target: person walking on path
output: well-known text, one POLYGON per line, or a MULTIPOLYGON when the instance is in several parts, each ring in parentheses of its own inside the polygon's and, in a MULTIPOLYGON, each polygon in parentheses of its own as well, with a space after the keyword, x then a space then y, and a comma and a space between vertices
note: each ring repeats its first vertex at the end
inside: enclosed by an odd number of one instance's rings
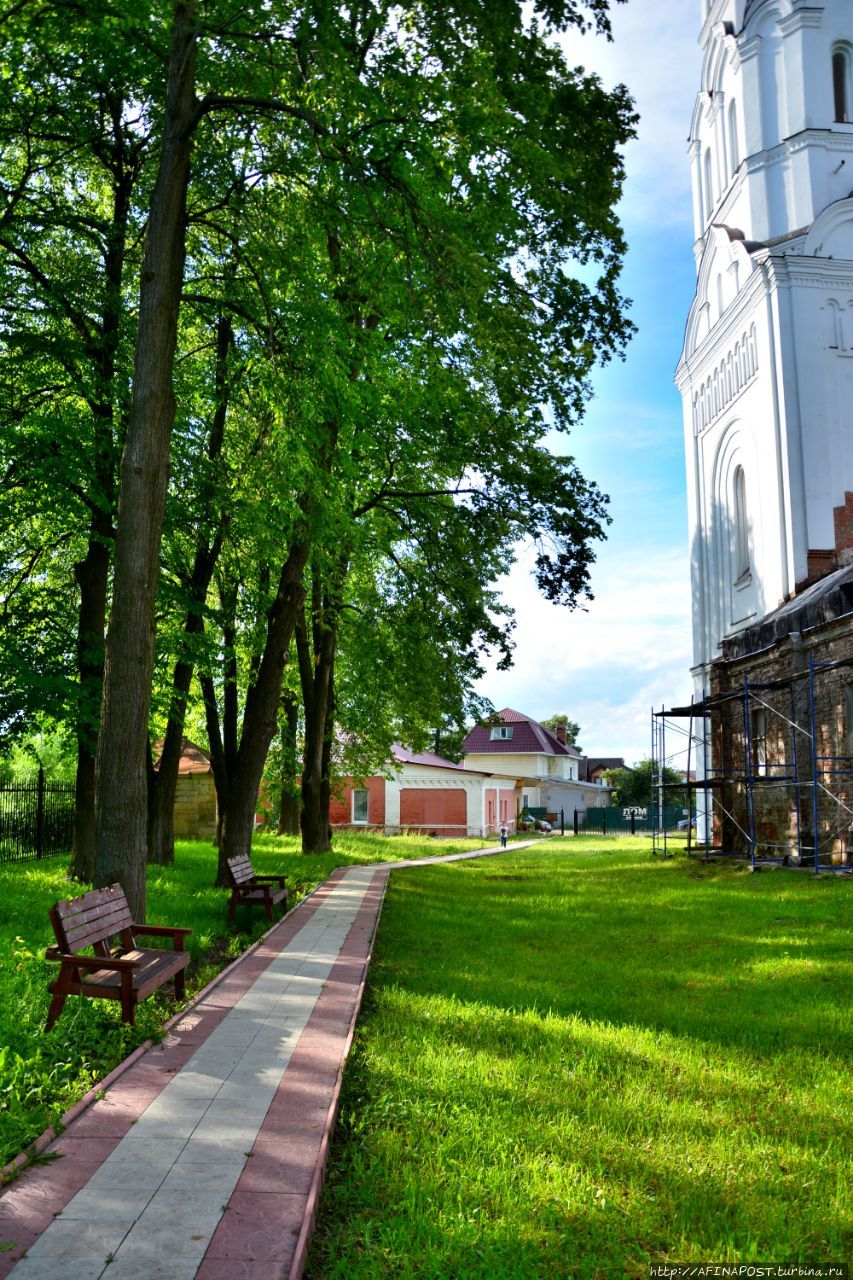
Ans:
POLYGON ((507 826, 505 823, 500 826, 500 843, 502 848, 507 848, 508 830, 507 826))

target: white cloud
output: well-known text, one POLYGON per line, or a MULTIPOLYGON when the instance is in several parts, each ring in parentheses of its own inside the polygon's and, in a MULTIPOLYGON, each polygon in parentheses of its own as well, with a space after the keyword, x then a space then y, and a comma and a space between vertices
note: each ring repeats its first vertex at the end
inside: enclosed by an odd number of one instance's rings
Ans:
POLYGON ((634 99, 640 116, 638 139, 625 150, 628 178, 620 211, 626 224, 635 223, 679 227, 692 221, 686 141, 700 76, 702 54, 697 42, 700 24, 698 1, 662 4, 660 0, 631 0, 612 6, 613 42, 594 36, 570 36, 563 41, 569 59, 598 73, 607 86, 626 83, 634 99))
POLYGON ((691 654, 689 644, 690 590, 686 548, 626 551, 611 543, 602 550, 594 572, 593 589, 597 597, 583 614, 549 604, 539 594, 531 575, 531 556, 526 553, 500 586, 517 613, 516 666, 507 673, 490 669, 479 687, 499 707, 510 706, 539 718, 564 710, 582 724, 581 746, 591 755, 621 755, 631 762, 649 754, 651 706, 667 706, 689 699, 691 654))

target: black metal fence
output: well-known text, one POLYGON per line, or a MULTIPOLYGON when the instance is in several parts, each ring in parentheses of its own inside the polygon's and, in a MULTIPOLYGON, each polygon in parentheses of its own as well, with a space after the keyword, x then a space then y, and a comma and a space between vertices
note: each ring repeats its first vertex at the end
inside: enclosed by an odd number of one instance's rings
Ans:
POLYGON ((48 783, 41 769, 36 782, 0 785, 0 862, 32 861, 51 854, 69 851, 72 845, 75 789, 73 784, 48 783))

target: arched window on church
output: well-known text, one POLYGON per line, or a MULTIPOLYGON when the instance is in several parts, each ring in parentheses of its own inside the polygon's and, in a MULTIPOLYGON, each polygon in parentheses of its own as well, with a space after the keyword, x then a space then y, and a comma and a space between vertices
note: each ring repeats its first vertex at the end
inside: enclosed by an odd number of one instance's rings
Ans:
POLYGON ((735 470, 734 476, 735 540, 735 579, 739 580, 750 572, 749 536, 748 519, 746 500, 746 489, 745 474, 742 467, 738 466, 735 470))
POLYGON ((738 134, 737 108, 736 101, 732 99, 728 111, 729 154, 732 175, 736 172, 740 164, 738 134))
POLYGON ((836 122, 845 123, 851 123, 851 110, 853 106, 851 99, 851 88, 853 88, 853 48, 845 43, 833 47, 832 60, 833 90, 834 94, 835 116, 836 122))
POLYGON ((712 169, 712 157, 710 148, 705 150, 704 163, 704 180, 705 214, 706 220, 710 219, 714 206, 714 199, 712 169))

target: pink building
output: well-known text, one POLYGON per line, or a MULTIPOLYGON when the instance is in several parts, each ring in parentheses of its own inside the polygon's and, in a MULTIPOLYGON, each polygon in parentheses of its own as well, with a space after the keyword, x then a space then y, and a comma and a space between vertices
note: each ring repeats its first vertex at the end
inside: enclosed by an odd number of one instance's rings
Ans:
POLYGON ((514 830, 520 795, 515 777, 456 765, 431 752, 415 753, 403 747, 394 745, 388 777, 375 775, 361 782, 347 777, 331 803, 330 820, 333 827, 372 827, 391 833, 407 830, 447 837, 495 834, 502 823, 514 830))

